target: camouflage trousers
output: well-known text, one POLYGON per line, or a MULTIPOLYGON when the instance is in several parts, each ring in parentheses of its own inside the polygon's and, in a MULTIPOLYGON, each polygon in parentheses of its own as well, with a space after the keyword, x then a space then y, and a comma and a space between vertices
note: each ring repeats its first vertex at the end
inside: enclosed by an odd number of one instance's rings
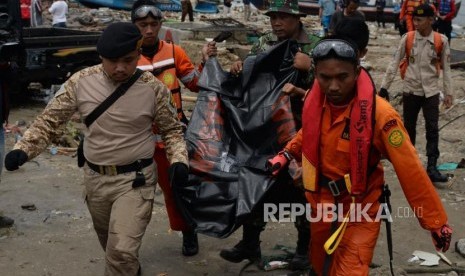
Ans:
POLYGON ((91 215, 94 227, 101 245, 105 252, 106 258, 105 275, 123 275, 128 276, 133 275, 137 275, 139 268, 138 252, 141 245, 142 238, 151 219, 154 197, 155 185, 157 180, 156 173, 156 165, 152 164, 142 170, 146 180, 145 186, 133 188, 132 183, 135 177, 135 172, 120 174, 112 176, 108 175, 102 175, 94 171, 87 166, 84 166, 84 194, 89 211, 91 215))

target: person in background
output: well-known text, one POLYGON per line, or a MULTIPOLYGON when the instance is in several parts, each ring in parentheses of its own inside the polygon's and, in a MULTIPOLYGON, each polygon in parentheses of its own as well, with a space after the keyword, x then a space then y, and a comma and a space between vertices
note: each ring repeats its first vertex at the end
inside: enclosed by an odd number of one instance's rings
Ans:
POLYGON ((223 13, 224 15, 229 17, 231 14, 232 0, 223 0, 223 13))
POLYGON ((323 25, 324 36, 328 35, 332 15, 333 15, 336 9, 336 4, 335 0, 319 0, 319 16, 321 23, 322 27, 323 25))
MULTIPOLYGON (((416 30, 413 22, 413 12, 416 7, 427 2, 427 0, 403 0, 399 16, 400 24, 404 26, 400 27, 406 32, 412 31, 416 30)), ((403 35, 403 33, 400 34, 403 35)))
POLYGON ((434 5, 435 5, 437 13, 436 14, 437 19, 433 26, 433 30, 440 33, 445 35, 448 38, 449 46, 451 41, 452 23, 453 18, 454 18, 456 13, 456 9, 455 0, 437 0, 434 5))
POLYGON ((331 20, 329 30, 329 34, 333 34, 334 29, 338 22, 342 20, 342 19, 346 17, 353 18, 357 18, 361 20, 365 20, 365 16, 362 12, 358 11, 359 6, 360 4, 360 0, 347 0, 346 4, 344 9, 340 11, 336 11, 331 18, 331 20))
POLYGON ((376 8, 376 21, 379 29, 379 26, 380 28, 382 23, 382 27, 385 28, 385 22, 384 11, 386 4, 386 0, 376 0, 375 4, 376 8))
POLYGON ((140 72, 137 68, 143 36, 134 24, 127 22, 118 22, 109 25, 102 33, 97 43, 97 51, 102 59, 102 64, 86 68, 72 75, 63 85, 25 133, 23 137, 5 157, 5 168, 11 171, 16 170, 27 161, 39 155, 55 137, 61 136, 65 125, 76 112, 85 120, 121 85, 136 77, 135 82, 128 88, 126 93, 115 101, 89 126, 84 129, 85 141, 83 145, 83 155, 86 161, 83 168, 85 201, 93 221, 94 228, 105 254, 105 275, 119 276, 131 276, 140 275, 139 251, 147 226, 151 220, 157 179, 157 168, 152 159, 154 149, 152 129, 152 123, 156 123, 164 140, 170 164, 169 171, 173 185, 184 185, 188 175, 188 164, 187 149, 182 130, 169 90, 149 72, 140 72))
POLYGON ((66 28, 67 26, 66 24, 67 20, 68 6, 65 0, 54 0, 54 1, 48 10, 52 15, 52 26, 55 27, 66 28))
POLYGON ((29 27, 31 24, 31 0, 20 0, 20 8, 21 12, 22 26, 25 27, 29 27))
POLYGON ((187 14, 189 17, 189 21, 192 22, 194 21, 193 13, 193 9, 192 4, 190 0, 181 0, 182 11, 181 22, 184 22, 187 14))
POLYGON ((448 178, 437 170, 437 162, 440 155, 439 148, 439 131, 438 127, 440 98, 440 88, 438 84, 442 67, 444 102, 446 109, 452 106, 454 92, 452 85, 450 66, 450 50, 446 36, 433 32, 432 25, 435 14, 434 10, 429 4, 423 4, 415 8, 412 14, 416 31, 410 32, 403 36, 397 50, 384 75, 379 93, 383 97, 389 100, 388 90, 396 74, 402 59, 406 58, 406 44, 410 33, 414 36, 403 83, 403 120, 412 144, 415 145, 416 139, 416 128, 419 111, 423 109, 423 116, 425 120, 426 138, 427 172, 432 182, 447 182, 448 178), (442 46, 442 52, 438 54, 435 48, 438 38, 442 46))
POLYGON ((31 7, 31 27, 37 27, 42 25, 43 24, 42 13, 43 10, 41 0, 32 0, 31 7))
MULTIPOLYGON (((179 46, 159 39, 158 35, 162 25, 163 17, 162 13, 156 6, 157 3, 153 0, 137 0, 133 5, 131 13, 131 20, 141 32, 144 38, 141 50, 141 56, 138 62, 138 68, 142 70, 150 72, 168 87, 177 109, 178 117, 184 125, 188 125, 188 120, 183 111, 180 82, 191 91, 198 92, 199 90, 197 83, 205 61, 211 56, 216 56, 216 46, 215 42, 211 42, 205 45, 202 49, 202 60, 197 68, 194 65, 183 49, 179 46)), ((183 235, 182 254, 186 256, 196 255, 198 252, 198 237, 194 230, 187 225, 177 207, 174 200, 168 175, 170 162, 168 158, 169 154, 166 150, 165 142, 161 138, 158 131, 159 126, 154 124, 155 144, 155 149, 154 158, 158 167, 158 182, 163 192, 171 229, 177 231, 182 231, 183 235)))
MULTIPOLYGON (((9 75, 11 71, 11 67, 9 62, 4 61, 0 61, 0 123, 1 121, 0 130, 0 177, 2 172, 4 162, 5 142, 4 123, 7 123, 8 119, 9 112, 8 95, 8 91, 7 80, 9 79, 9 75)), ((0 213, 0 228, 6 228, 10 227, 14 224, 14 220, 0 213)), ((1 177, 0 182, 1 184, 1 177)))

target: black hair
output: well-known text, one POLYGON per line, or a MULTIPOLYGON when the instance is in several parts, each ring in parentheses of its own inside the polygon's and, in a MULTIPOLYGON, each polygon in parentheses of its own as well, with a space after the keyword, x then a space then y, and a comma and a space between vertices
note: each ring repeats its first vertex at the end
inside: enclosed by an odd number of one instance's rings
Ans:
MULTIPOLYGON (((358 57, 354 58, 347 58, 339 56, 333 49, 331 49, 328 54, 322 57, 312 57, 313 64, 315 67, 318 62, 330 59, 335 59, 349 62, 353 64, 354 66, 358 66, 359 65, 359 61, 358 57)), ((332 40, 337 39, 345 41, 354 51, 356 54, 357 52, 357 47, 356 43, 355 43, 349 39, 339 36, 335 35, 331 35, 331 36, 326 37, 318 42, 320 43, 325 41, 326 40, 330 39, 332 40)))
POLYGON ((354 42, 357 46, 359 51, 363 51, 367 47, 369 39, 369 29, 366 23, 362 19, 344 17, 334 28, 334 34, 338 36, 344 40, 349 40, 354 42))

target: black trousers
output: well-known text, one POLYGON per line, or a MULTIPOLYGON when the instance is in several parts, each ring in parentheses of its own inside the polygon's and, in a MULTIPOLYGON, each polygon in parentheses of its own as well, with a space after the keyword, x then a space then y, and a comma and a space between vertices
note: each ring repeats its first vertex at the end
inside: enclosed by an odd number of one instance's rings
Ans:
POLYGON ((182 11, 181 23, 182 22, 186 21, 185 20, 186 15, 190 16, 189 17, 189 21, 192 22, 194 21, 193 14, 193 8, 191 3, 190 0, 186 0, 188 1, 181 1, 182 11))
POLYGON ((378 27, 380 27, 381 23, 384 29, 385 26, 385 20, 384 13, 384 9, 377 9, 376 12, 376 19, 378 27))
POLYGON ((446 21, 438 18, 436 22, 433 25, 433 30, 445 35, 448 39, 449 44, 451 40, 452 25, 452 22, 450 21, 446 21))
POLYGON ((403 93, 403 120, 411 141, 413 145, 415 145, 416 135, 416 127, 419 111, 422 109, 425 121, 426 135, 426 155, 430 158, 439 158, 439 154, 440 154, 438 146, 439 134, 438 122, 439 118, 439 94, 428 98, 407 93, 403 93))
MULTIPOLYGON (((278 177, 278 183, 273 187, 270 190, 264 198, 263 203, 267 203, 278 204, 282 203, 289 204, 297 204, 304 206, 308 203, 303 188, 296 187, 286 175, 285 173, 281 173, 278 177)), ((305 211, 304 214, 295 217, 294 225, 297 231, 297 247, 296 249, 299 254, 306 254, 308 250, 310 239, 310 223, 307 219, 305 211)), ((255 233, 259 235, 264 230, 267 223, 264 219, 265 210, 263 205, 259 204, 256 209, 252 213, 250 218, 245 221, 243 227, 243 232, 246 228, 251 233, 255 233)), ((280 214, 275 214, 277 219, 280 214)))

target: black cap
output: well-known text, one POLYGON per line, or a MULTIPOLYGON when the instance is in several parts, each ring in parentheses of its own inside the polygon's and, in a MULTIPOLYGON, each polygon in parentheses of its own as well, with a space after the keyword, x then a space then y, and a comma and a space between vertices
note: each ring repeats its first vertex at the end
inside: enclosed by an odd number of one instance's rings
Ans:
POLYGON ((421 4, 415 8, 413 12, 413 16, 420 17, 433 17, 435 12, 432 6, 427 4, 421 4))
POLYGON ((140 48, 142 44, 142 36, 138 28, 134 24, 126 22, 118 22, 109 25, 103 32, 99 39, 97 43, 97 51, 99 55, 105 58, 116 58, 121 57, 135 50, 140 48))

